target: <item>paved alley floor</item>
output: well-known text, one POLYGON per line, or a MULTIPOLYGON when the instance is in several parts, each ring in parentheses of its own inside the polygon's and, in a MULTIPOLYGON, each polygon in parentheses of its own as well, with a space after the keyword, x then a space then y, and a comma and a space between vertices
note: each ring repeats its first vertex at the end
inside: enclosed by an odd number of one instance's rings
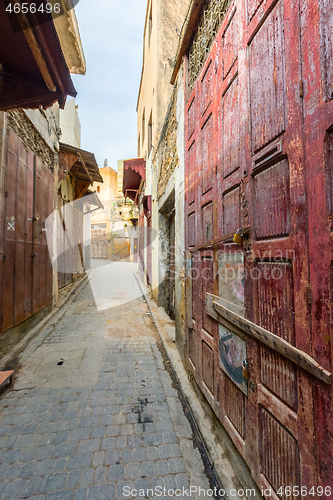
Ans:
POLYGON ((194 445, 191 429, 167 369, 167 363, 154 325, 134 274, 137 265, 130 263, 108 263, 95 260, 89 279, 22 353, 14 388, 0 397, 0 499, 5 500, 29 498, 37 500, 107 500, 146 497, 164 498, 172 496, 173 490, 179 489, 177 498, 188 498, 186 490, 190 484, 203 488, 209 488, 200 453, 194 445))

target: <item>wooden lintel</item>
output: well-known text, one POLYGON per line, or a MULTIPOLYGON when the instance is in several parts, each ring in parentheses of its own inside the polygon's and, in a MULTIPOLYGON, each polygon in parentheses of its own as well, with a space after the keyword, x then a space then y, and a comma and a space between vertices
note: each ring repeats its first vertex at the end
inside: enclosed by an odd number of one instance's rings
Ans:
MULTIPOLYGON (((189 249, 190 252, 194 252, 200 250, 210 247, 222 242, 233 238, 238 228, 232 233, 230 233, 218 238, 216 238, 210 241, 189 249)), ((250 229, 250 225, 239 229, 243 234, 246 234, 250 229)))
POLYGON ((172 75, 170 83, 174 84, 180 67, 182 58, 186 51, 189 47, 194 33, 200 18, 201 11, 204 3, 203 0, 192 0, 189 7, 188 11, 180 36, 179 42, 172 75))
MULTIPOLYGON (((89 187, 90 185, 90 183, 85 182, 85 184, 81 187, 78 186, 78 191, 76 193, 75 199, 78 199, 82 197, 85 193, 89 187)), ((82 185, 82 180, 81 183, 82 185)))
POLYGON ((57 92, 57 87, 54 82, 54 80, 48 66, 45 56, 41 47, 35 35, 33 30, 30 25, 25 14, 20 11, 16 15, 21 26, 26 39, 40 71, 43 78, 48 89, 53 92, 57 92))
POLYGON ((89 171, 87 167, 86 166, 81 154, 79 153, 77 153, 79 159, 84 168, 87 175, 91 183, 92 185, 93 183, 93 181, 89 171))
POLYGON ((303 351, 295 347, 288 342, 269 331, 255 324, 223 306, 218 301, 219 297, 206 293, 206 313, 218 320, 219 315, 238 328, 245 334, 258 340, 272 349, 281 354, 302 368, 327 384, 332 384, 332 374, 317 363, 313 358, 303 351), (212 308, 219 314, 212 314, 212 308), (207 300, 209 295, 209 300, 207 300))

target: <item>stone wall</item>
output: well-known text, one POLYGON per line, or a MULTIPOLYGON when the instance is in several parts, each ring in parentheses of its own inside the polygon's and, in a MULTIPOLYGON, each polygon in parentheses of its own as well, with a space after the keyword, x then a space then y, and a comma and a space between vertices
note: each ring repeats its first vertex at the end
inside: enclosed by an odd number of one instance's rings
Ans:
POLYGON ((158 184, 157 195, 159 199, 164 192, 167 184, 174 170, 179 164, 179 158, 177 148, 177 87, 175 87, 172 95, 162 131, 156 153, 159 158, 159 166, 160 164, 158 179, 158 184))
POLYGON ((54 165, 57 161, 57 153, 55 153, 41 136, 40 132, 34 127, 28 117, 22 109, 15 109, 17 110, 12 110, 7 113, 7 117, 8 123, 11 128, 19 137, 26 146, 37 156, 41 159, 43 163, 49 167, 54 172, 54 165))

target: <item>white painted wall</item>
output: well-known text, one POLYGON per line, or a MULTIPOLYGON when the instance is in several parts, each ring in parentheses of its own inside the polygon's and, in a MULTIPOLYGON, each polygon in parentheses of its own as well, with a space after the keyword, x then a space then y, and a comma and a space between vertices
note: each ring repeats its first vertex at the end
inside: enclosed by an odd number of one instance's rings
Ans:
POLYGON ((61 142, 71 145, 75 147, 81 148, 81 124, 79 119, 78 110, 75 100, 76 99, 72 99, 68 101, 67 100, 64 110, 60 110, 60 126, 62 134, 61 138, 61 142))

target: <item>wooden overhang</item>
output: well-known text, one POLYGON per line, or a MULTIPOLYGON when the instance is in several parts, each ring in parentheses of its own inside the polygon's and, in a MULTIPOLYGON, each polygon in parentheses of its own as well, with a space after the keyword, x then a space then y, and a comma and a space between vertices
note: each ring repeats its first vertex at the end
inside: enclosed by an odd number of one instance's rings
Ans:
POLYGON ((37 12, 33 14, 15 14, 6 12, 6 7, 9 2, 0 1, 0 110, 5 111, 17 108, 30 108, 34 109, 40 107, 47 108, 58 101, 61 108, 65 105, 67 94, 75 98, 77 94, 69 72, 51 14, 37 12))
POLYGON ((96 206, 101 209, 104 209, 104 206, 101 201, 96 192, 97 191, 92 191, 89 189, 88 189, 85 194, 85 196, 89 196, 88 204, 94 206, 96 206))
POLYGON ((104 209, 104 206, 98 196, 96 192, 89 189, 87 189, 84 194, 84 197, 78 198, 80 199, 76 201, 77 206, 82 210, 83 215, 85 215, 93 212, 100 209, 104 209), (89 207, 87 210, 87 206, 89 207))
POLYGON ((135 159, 124 160, 123 187, 123 192, 125 199, 128 198, 137 203, 138 199, 138 194, 145 180, 146 173, 145 169, 146 163, 144 158, 133 158, 135 159))
POLYGON ((187 14, 184 22, 182 28, 180 36, 176 55, 172 74, 170 82, 172 85, 175 83, 182 59, 184 55, 190 47, 194 34, 200 20, 204 3, 205 3, 205 0, 191 0, 187 14))
POLYGON ((75 178, 75 199, 78 199, 85 195, 89 187, 95 182, 103 183, 103 179, 100 174, 98 165, 94 154, 76 147, 62 143, 60 143, 59 160, 59 179, 64 178, 69 172, 75 178))

